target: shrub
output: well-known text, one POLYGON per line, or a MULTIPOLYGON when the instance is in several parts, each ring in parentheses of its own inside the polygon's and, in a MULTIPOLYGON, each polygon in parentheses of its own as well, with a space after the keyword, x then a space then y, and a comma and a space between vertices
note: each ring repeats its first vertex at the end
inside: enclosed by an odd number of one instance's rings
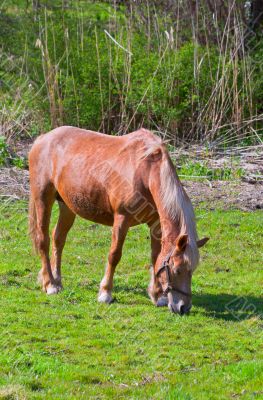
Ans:
POLYGON ((1 136, 0 137, 0 166, 4 166, 7 161, 8 156, 9 158, 9 154, 7 146, 5 139, 5 137, 1 136))

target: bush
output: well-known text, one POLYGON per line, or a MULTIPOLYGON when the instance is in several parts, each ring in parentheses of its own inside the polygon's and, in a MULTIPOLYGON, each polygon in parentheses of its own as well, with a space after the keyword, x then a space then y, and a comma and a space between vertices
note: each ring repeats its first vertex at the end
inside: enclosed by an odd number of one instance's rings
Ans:
MULTIPOLYGON (((45 2, 46 6, 39 9, 37 17, 28 3, 7 0, 1 14, 0 35, 5 38, 2 48, 12 62, 0 70, 5 85, 6 77, 22 77, 9 89, 0 84, 0 97, 4 99, 11 121, 16 121, 14 110, 18 110, 20 127, 32 135, 62 124, 76 125, 95 130, 102 130, 106 133, 122 133, 142 126, 167 132, 174 138, 213 140, 218 136, 246 137, 255 128, 260 129, 262 122, 254 122, 253 116, 261 110, 262 96, 262 73, 259 62, 255 68, 253 62, 262 59, 262 45, 252 52, 235 59, 235 40, 229 39, 225 49, 219 48, 216 41, 198 45, 192 40, 190 28, 184 25, 183 31, 176 33, 171 30, 175 23, 172 17, 156 16, 150 31, 140 10, 129 14, 124 6, 117 8, 103 2, 70 2, 70 6, 65 7, 60 3, 45 2), (105 33, 105 28, 120 45, 113 42, 105 33), (19 106, 22 102, 25 112, 21 114, 19 106), (20 119, 21 115, 27 115, 26 121, 20 119), (164 31, 171 32, 168 40, 164 31), (245 120, 251 120, 251 129, 245 120), (123 48, 132 52, 131 57, 123 48)), ((201 26, 202 34, 207 34, 205 26, 201 26)))
POLYGON ((1 136, 0 137, 0 166, 4 166, 7 161, 8 156, 9 158, 9 153, 7 147, 6 140, 5 142, 5 137, 1 136))
POLYGON ((7 166, 14 166, 21 169, 27 167, 27 160, 24 158, 11 153, 6 142, 6 140, 4 136, 0 136, 0 167, 7 166))

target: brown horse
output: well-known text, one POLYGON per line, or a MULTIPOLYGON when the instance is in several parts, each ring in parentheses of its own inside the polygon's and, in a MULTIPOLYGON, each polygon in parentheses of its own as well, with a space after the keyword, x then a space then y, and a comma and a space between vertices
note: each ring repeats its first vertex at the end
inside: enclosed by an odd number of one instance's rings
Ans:
POLYGON ((159 137, 144 129, 119 137, 110 136, 65 125, 41 136, 36 140, 29 154, 30 180, 31 189, 30 204, 30 232, 35 248, 41 254, 42 266, 39 277, 44 291, 48 294, 58 293, 61 288, 61 257, 67 234, 72 226, 76 215, 101 224, 112 226, 112 241, 105 273, 101 282, 98 300, 109 304, 112 300, 112 292, 114 271, 121 257, 123 244, 129 227, 144 223, 149 225, 151 237, 152 261, 151 281, 148 290, 151 299, 156 306, 168 305, 171 311, 183 314, 191 309, 191 276, 199 261, 199 249, 208 239, 198 240, 193 209, 190 201, 179 180, 166 148, 159 137), (60 215, 52 236, 52 257, 50 262, 49 253, 50 238, 49 227, 52 208, 54 201, 58 200, 60 215))

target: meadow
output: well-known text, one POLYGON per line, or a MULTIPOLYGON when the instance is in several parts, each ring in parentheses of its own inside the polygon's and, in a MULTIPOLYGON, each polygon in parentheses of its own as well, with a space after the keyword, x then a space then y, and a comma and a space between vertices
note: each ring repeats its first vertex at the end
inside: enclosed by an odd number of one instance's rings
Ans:
POLYGON ((262 399, 263 364, 262 359, 262 305, 260 298, 262 282, 262 211, 244 212, 236 210, 208 210, 205 204, 196 210, 198 230, 201 237, 207 235, 212 239, 201 251, 202 261, 194 276, 193 283, 193 306, 190 314, 182 317, 170 313, 167 308, 157 308, 152 305, 146 291, 149 280, 150 246, 147 226, 142 226, 131 229, 125 244, 122 259, 115 276, 114 303, 109 306, 97 303, 97 292, 103 273, 110 242, 110 229, 78 218, 69 235, 64 252, 63 278, 64 290, 57 296, 49 297, 42 293, 37 283, 37 276, 40 265, 38 258, 33 255, 27 232, 27 202, 0 203, 0 284, 1 290, 0 327, 0 399, 199 399, 262 399))

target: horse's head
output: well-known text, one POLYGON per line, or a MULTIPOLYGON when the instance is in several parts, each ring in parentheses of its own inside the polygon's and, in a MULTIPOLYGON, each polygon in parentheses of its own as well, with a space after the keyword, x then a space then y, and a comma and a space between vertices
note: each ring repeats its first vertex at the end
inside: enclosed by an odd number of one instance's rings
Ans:
MULTIPOLYGON (((189 258, 189 254, 193 250, 188 243, 188 235, 180 235, 177 239, 174 248, 166 257, 159 268, 155 273, 155 276, 162 290, 162 299, 167 297, 168 301, 168 306, 171 312, 178 313, 182 315, 190 311, 192 304, 191 284, 193 268, 191 256, 189 258)), ((210 238, 204 238, 196 242, 195 251, 197 255, 196 265, 198 261, 198 248, 203 246, 210 238)))

